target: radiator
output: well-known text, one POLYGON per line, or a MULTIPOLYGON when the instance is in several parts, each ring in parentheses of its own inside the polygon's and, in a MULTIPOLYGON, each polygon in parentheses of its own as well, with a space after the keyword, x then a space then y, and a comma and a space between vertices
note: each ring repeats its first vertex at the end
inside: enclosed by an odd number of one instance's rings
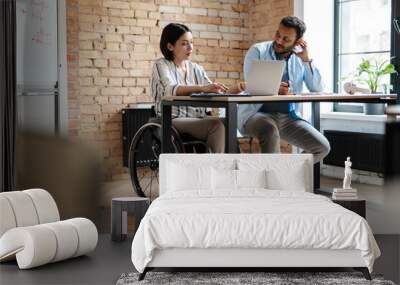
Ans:
MULTIPOLYGON (((123 152, 123 166, 128 167, 128 163, 129 149, 131 142, 135 134, 140 127, 147 123, 152 114, 151 105, 143 105, 145 106, 138 107, 126 108, 122 110, 122 130, 123 152)), ((138 158, 140 161, 144 161, 151 157, 152 157, 151 152, 150 141, 149 137, 149 149, 147 149, 143 152, 139 153, 138 158)))
POLYGON ((375 134, 354 132, 350 132, 329 130, 325 130, 324 134, 330 143, 331 147, 331 150, 327 157, 322 162, 327 165, 333 165, 343 167, 347 156, 351 156, 352 168, 355 169, 381 173, 384 173, 384 135, 380 134, 375 134))

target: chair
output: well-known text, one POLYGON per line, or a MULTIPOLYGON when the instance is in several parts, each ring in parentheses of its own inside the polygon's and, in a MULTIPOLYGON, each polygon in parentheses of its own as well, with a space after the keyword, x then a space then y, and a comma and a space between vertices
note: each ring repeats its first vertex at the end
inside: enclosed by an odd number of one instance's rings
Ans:
POLYGON ((97 244, 98 238, 98 233, 94 224, 89 220, 85 218, 75 218, 61 221, 56 203, 50 194, 46 191, 42 189, 31 189, 23 191, 17 191, 0 193, 0 214, 1 218, 0 229, 0 262, 16 259, 20 269, 27 269, 63 260, 68 258, 80 256, 94 250, 97 244))
MULTIPOLYGON (((158 190, 159 186, 158 181, 158 163, 161 152, 162 123, 160 118, 155 115, 154 108, 152 108, 152 115, 146 124, 139 128, 132 139, 129 149, 128 162, 129 171, 133 188, 139 197, 148 197, 151 201, 158 196, 158 190), (147 153, 147 158, 144 160, 140 157, 142 153, 147 153)), ((207 145, 204 141, 199 140, 186 133, 180 133, 173 127, 171 127, 173 149, 175 153, 209 153, 210 151, 207 145)))

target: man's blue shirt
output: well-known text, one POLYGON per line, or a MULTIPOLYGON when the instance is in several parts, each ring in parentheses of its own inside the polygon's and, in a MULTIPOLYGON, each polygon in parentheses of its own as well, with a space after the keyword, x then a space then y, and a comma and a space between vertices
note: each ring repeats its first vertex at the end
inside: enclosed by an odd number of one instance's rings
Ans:
MULTIPOLYGON (((290 88, 293 93, 302 93, 304 83, 310 92, 321 92, 323 89, 321 78, 319 71, 314 65, 313 63, 303 62, 297 55, 291 55, 286 63, 287 65, 285 69, 287 73, 287 76, 290 81, 290 88)), ((248 51, 245 57, 244 64, 244 79, 247 81, 250 68, 253 60, 278 60, 278 59, 273 48, 273 41, 263 42, 253 45, 248 51)), ((241 132, 244 133, 243 126, 251 116, 260 111, 260 108, 265 104, 240 104, 238 107, 238 127, 241 132)), ((296 115, 295 108, 295 104, 283 104, 287 106, 282 110, 290 114, 288 115, 294 119, 300 118, 296 115)))

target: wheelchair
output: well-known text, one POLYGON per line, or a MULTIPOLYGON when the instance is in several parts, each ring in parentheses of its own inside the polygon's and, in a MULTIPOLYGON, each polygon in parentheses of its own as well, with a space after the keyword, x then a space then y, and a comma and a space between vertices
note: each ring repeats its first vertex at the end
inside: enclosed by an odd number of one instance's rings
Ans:
MULTIPOLYGON (((133 188, 136 193, 139 197, 145 197, 150 198, 150 202, 158 196, 159 184, 159 157, 161 153, 161 146, 162 128, 161 119, 157 117, 152 107, 152 114, 148 122, 141 127, 135 134, 131 142, 128 157, 128 162, 129 172, 133 188)), ((210 150, 204 141, 196 139, 188 134, 178 132, 173 126, 171 132, 172 149, 176 153, 209 153, 210 150)))

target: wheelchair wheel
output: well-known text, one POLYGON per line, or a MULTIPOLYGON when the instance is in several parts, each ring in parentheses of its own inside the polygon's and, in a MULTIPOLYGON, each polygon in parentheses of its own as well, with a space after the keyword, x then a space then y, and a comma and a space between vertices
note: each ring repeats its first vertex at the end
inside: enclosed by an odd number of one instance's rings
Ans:
MULTIPOLYGON (((161 153, 161 125, 158 123, 152 123, 152 122, 144 125, 137 131, 131 143, 129 151, 129 157, 128 161, 131 180, 133 187, 138 196, 150 198, 151 201, 157 197, 159 192, 159 157, 161 153)), ((180 153, 184 152, 183 146, 179 136, 176 130, 172 127, 171 131, 172 135, 172 141, 173 149, 176 153, 180 153)))

